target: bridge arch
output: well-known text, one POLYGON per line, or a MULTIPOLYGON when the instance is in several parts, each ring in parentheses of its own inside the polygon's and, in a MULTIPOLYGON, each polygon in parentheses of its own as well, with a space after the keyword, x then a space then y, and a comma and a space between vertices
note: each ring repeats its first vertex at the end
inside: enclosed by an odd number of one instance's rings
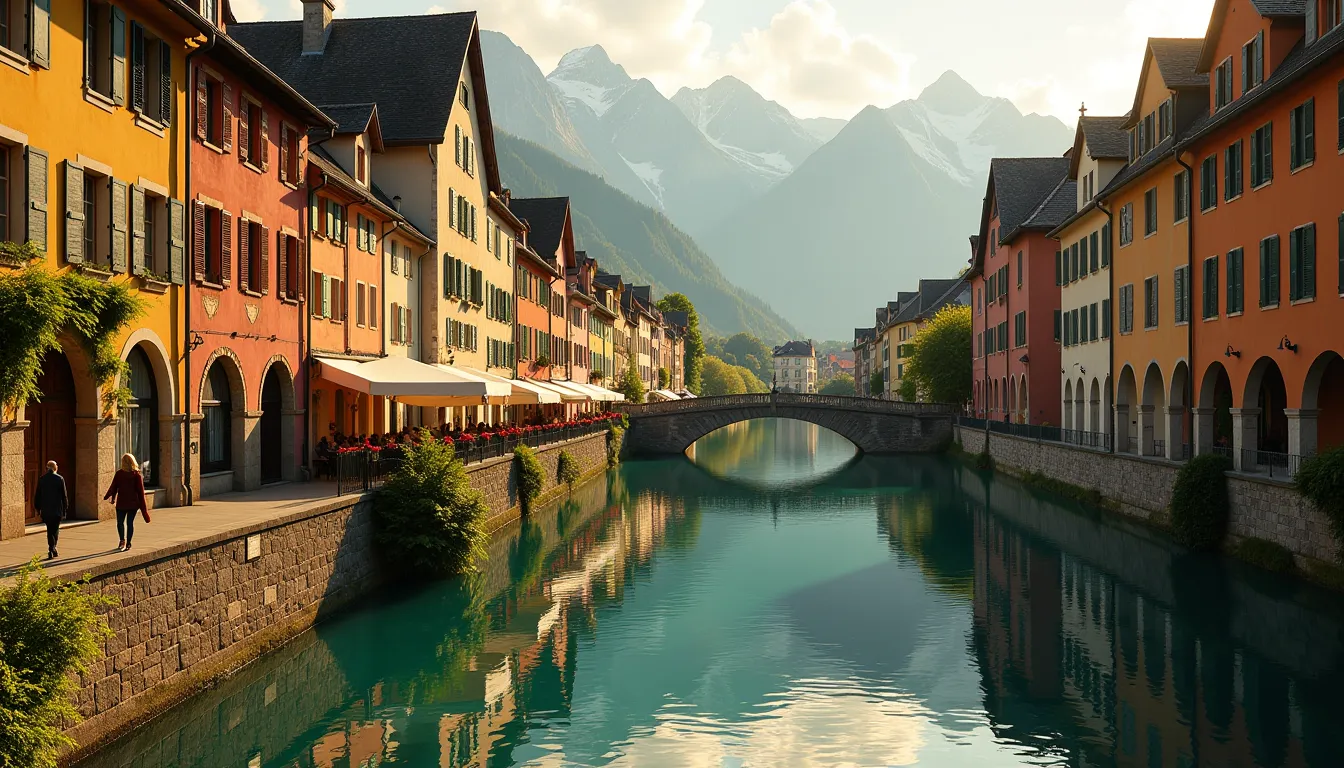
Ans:
POLYGON ((952 440, 952 419, 956 409, 945 405, 899 402, 865 398, 783 393, 710 397, 649 404, 627 404, 620 407, 631 421, 624 443, 632 453, 650 455, 682 453, 699 439, 720 428, 744 421, 766 418, 785 418, 812 423, 845 437, 862 453, 928 453, 942 450, 952 440))

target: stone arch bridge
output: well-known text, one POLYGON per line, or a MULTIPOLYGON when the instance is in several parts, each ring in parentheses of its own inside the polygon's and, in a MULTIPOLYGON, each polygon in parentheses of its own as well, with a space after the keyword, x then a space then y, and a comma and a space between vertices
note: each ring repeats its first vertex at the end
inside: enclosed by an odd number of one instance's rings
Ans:
POLYGON ((620 406, 631 422, 624 444, 633 455, 681 454, 697 440, 719 428, 747 420, 765 418, 788 418, 816 424, 845 437, 864 453, 930 453, 940 451, 952 440, 952 424, 956 409, 947 405, 900 402, 863 398, 808 394, 769 393, 707 397, 648 404, 627 404, 620 406))

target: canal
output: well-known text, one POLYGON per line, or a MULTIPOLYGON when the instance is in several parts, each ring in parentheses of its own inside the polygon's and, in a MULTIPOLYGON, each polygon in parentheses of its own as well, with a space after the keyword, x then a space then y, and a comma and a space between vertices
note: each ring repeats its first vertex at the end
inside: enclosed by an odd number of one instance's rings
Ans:
POLYGON ((95 754, 83 765, 144 767, 569 766, 1234 766, 1343 766, 1344 602, 1335 595, 1222 560, 1183 554, 1159 536, 941 457, 862 457, 841 437, 800 422, 759 421, 723 429, 695 445, 692 458, 629 462, 494 540, 488 565, 475 577, 381 592, 95 754))

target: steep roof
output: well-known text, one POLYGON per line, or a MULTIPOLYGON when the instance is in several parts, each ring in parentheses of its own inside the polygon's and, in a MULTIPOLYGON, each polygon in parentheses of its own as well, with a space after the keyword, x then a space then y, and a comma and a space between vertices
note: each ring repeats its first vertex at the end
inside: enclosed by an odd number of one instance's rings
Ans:
POLYGON ((397 210, 395 203, 375 184, 371 184, 367 189, 356 181, 321 144, 310 144, 307 161, 326 173, 329 181, 337 185, 348 194, 362 198, 363 202, 377 209, 384 215, 394 220, 403 222, 399 231, 416 239, 427 245, 432 245, 435 241, 426 235, 397 210))
POLYGON ((1021 228, 1041 229, 1050 230, 1062 223, 1074 214, 1077 208, 1077 183, 1074 179, 1066 177, 1058 185, 1054 191, 1046 198, 1023 224, 1021 228))
POLYGON ((992 195, 998 205, 1000 223, 999 230, 999 243, 1008 242, 1007 233, 1013 233, 1027 221, 1040 205, 1058 187, 1060 180, 1068 173, 1069 159, 1061 157, 1044 158, 996 158, 991 161, 992 195))
POLYGON ((1148 51, 1145 56, 1145 71, 1149 56, 1156 61, 1161 77, 1168 88, 1207 88, 1209 84, 1208 74, 1199 72, 1200 55, 1205 42, 1203 38, 1148 38, 1148 51))
POLYGON ((789 341, 784 344, 773 349, 773 357, 796 356, 801 356, 814 357, 814 350, 811 341, 789 341))
POLYGON ((1128 116, 1083 116, 1079 122, 1079 129, 1085 137, 1088 152, 1091 157, 1098 160, 1107 159, 1119 159, 1123 160, 1128 158, 1128 134, 1123 128, 1128 116))
POLYGON ((1168 136, 1152 150, 1123 168, 1098 195, 1098 199, 1106 199, 1113 194, 1135 179, 1140 177, 1172 155, 1174 144, 1174 137, 1168 136))
POLYGON ((916 300, 909 301, 894 320, 898 323, 905 322, 912 322, 931 315, 947 303, 949 293, 964 282, 961 277, 947 279, 920 279, 916 300))
POLYGON ((517 217, 528 225, 528 243, 538 254, 550 260, 559 249, 563 239, 564 229, 569 209, 569 197, 553 197, 551 198, 516 198, 511 200, 508 207, 517 217))
POLYGON ((457 95, 465 64, 471 63, 474 105, 481 127, 479 139, 486 161, 486 177, 490 191, 501 191, 476 12, 332 20, 326 47, 320 55, 302 53, 302 21, 257 22, 229 25, 229 36, 311 101, 336 104, 377 103, 383 138, 388 145, 442 144, 453 108, 460 108, 457 95))

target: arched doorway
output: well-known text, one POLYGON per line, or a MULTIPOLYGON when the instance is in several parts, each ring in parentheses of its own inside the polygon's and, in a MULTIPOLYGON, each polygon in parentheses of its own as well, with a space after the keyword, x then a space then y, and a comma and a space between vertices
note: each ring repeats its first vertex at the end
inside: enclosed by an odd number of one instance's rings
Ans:
POLYGON ((1300 429, 1302 433, 1297 448, 1304 456, 1344 445, 1344 358, 1334 352, 1326 352, 1318 356, 1309 370, 1304 385, 1300 429), (1316 435, 1309 435, 1311 411, 1315 411, 1316 435))
POLYGON ((126 379, 130 395, 130 401, 119 410, 117 446, 118 467, 120 456, 128 452, 134 455, 140 464, 145 486, 159 486, 160 472, 158 458, 159 450, 159 405, 157 384, 148 356, 137 346, 127 356, 128 371, 126 379))
MULTIPOLYGON (((1264 358, 1265 365, 1259 379, 1258 391, 1254 398, 1247 398, 1248 402, 1253 402, 1259 410, 1257 426, 1257 450, 1261 452, 1280 453, 1288 453, 1288 428, 1286 411, 1287 403, 1286 386, 1280 370, 1275 361, 1264 358)), ((1267 463, 1256 459, 1259 464, 1267 463)))
POLYGON ((1094 433, 1101 433, 1107 431, 1104 427, 1101 421, 1101 386, 1100 382, 1097 378, 1093 378, 1091 386, 1089 402, 1089 413, 1087 429, 1094 433))
POLYGON ((1066 430, 1074 429, 1072 416, 1073 412, 1073 386, 1072 381, 1066 381, 1064 386, 1063 409, 1063 428, 1066 430))
POLYGON ((263 483, 275 482, 283 478, 282 454, 282 418, 283 408, 282 385, 280 378, 279 366, 274 365, 268 370, 263 383, 261 394, 260 441, 261 479, 263 483))
POLYGON ((201 399, 201 409, 204 417, 201 427, 201 473, 212 473, 233 470, 232 431, 232 418, 234 406, 232 387, 228 374, 223 363, 218 358, 207 373, 201 399))
POLYGON ((1139 444, 1137 433, 1138 403, 1137 398, 1137 383, 1133 369, 1127 364, 1122 370, 1118 380, 1115 405, 1115 429, 1116 451, 1123 453, 1139 453, 1139 444))
POLYGON ((1160 417, 1167 424, 1167 437, 1169 446, 1168 457, 1175 459, 1189 458, 1193 453, 1193 441, 1187 428, 1187 412, 1190 384, 1190 370, 1185 360, 1179 360, 1172 370, 1167 402, 1170 413, 1160 417))
POLYGON ((76 395, 73 375, 69 361, 61 351, 50 351, 44 357, 37 385, 42 399, 27 404, 23 412, 30 425, 24 431, 25 449, 25 524, 39 523, 39 518, 30 503, 39 477, 44 473, 46 461, 57 461, 59 471, 66 479, 70 511, 75 509, 76 470, 75 461, 75 423, 76 395))
POLYGON ((1016 376, 1009 379, 1007 412, 1008 410, 1008 421, 1014 423, 1018 422, 1018 405, 1016 381, 1016 376))
POLYGON ((1086 399, 1085 382, 1081 378, 1076 381, 1074 389, 1074 429, 1081 431, 1086 431, 1086 399))
POLYGON ((1222 363, 1214 362, 1205 370, 1198 394, 1198 409, 1196 413, 1198 424, 1196 435, 1198 453, 1215 452, 1231 457, 1234 443, 1232 418, 1233 394, 1229 375, 1222 363))
POLYGON ((1156 362, 1151 362, 1145 372, 1139 421, 1141 448, 1141 456, 1164 456, 1168 437, 1165 421, 1166 399, 1166 391, 1162 371, 1156 362))
POLYGON ((1018 400, 1020 412, 1020 421, 1025 424, 1030 423, 1027 378, 1027 374, 1024 373, 1018 382, 1019 392, 1018 400))

